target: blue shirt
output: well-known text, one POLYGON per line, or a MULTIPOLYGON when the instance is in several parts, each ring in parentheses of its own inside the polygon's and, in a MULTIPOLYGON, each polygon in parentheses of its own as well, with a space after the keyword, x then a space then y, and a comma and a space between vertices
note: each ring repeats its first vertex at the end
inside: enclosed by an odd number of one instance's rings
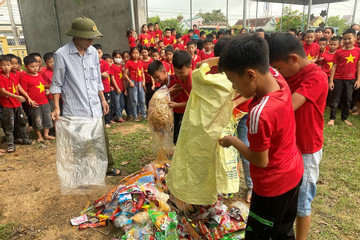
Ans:
POLYGON ((101 78, 100 65, 97 51, 92 45, 86 50, 84 56, 81 56, 75 46, 74 42, 71 41, 56 51, 54 55, 54 67, 52 83, 50 90, 52 94, 60 93, 63 101, 63 115, 73 117, 99 118, 103 116, 101 101, 98 95, 99 92, 104 90, 101 78))

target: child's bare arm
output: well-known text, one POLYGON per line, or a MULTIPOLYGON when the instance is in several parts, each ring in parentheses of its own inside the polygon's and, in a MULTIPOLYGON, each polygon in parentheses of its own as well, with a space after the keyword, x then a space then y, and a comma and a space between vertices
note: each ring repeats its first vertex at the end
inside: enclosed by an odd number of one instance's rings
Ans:
POLYGON ((357 66, 357 80, 354 85, 354 87, 355 89, 359 89, 360 87, 360 61, 358 61, 357 66))
POLYGON ((318 61, 319 57, 317 54, 311 61, 312 63, 316 63, 318 61))
POLYGON ((334 78, 337 66, 338 65, 334 63, 330 72, 329 87, 330 90, 332 91, 334 88, 334 78))
POLYGON ((19 93, 25 97, 28 102, 30 106, 35 107, 37 107, 38 106, 35 101, 32 100, 28 95, 26 91, 22 88, 20 84, 18 86, 19 93))
POLYGON ((306 97, 304 97, 304 96, 300 94, 295 92, 295 93, 292 94, 292 100, 293 110, 295 111, 303 105, 306 101, 306 97))
POLYGON ((253 151, 241 141, 241 140, 234 136, 226 136, 220 139, 219 138, 219 143, 222 147, 226 147, 233 146, 250 162, 256 166, 260 168, 266 168, 269 162, 268 154, 268 150, 267 150, 260 152, 255 152, 253 151))
POLYGON ((119 88, 113 75, 110 76, 111 80, 111 81, 115 88, 118 94, 122 93, 121 92, 121 90, 119 88))
POLYGON ((25 98, 23 96, 17 95, 7 91, 6 90, 5 88, 0 88, 0 95, 6 97, 12 97, 17 99, 21 102, 25 102, 25 98))
POLYGON ((173 102, 172 101, 168 103, 169 107, 172 108, 181 108, 186 107, 187 102, 183 102, 179 103, 173 102))
POLYGON ((132 81, 130 79, 128 75, 129 73, 129 71, 126 67, 124 70, 124 76, 125 78, 128 82, 130 86, 130 87, 134 87, 134 85, 132 81))
POLYGON ((218 66, 219 57, 212 57, 214 58, 209 58, 204 60, 197 63, 196 64, 196 68, 198 68, 204 63, 208 63, 210 68, 214 66, 218 66))

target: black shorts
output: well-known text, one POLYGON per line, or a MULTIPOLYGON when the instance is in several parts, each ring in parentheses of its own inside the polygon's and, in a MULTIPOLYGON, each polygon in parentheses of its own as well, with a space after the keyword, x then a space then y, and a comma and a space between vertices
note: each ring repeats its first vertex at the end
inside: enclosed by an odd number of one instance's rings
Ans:
POLYGON ((32 125, 34 130, 49 129, 53 127, 51 115, 51 112, 49 103, 45 103, 47 104, 40 105, 37 107, 32 107, 30 111, 31 111, 31 113, 32 125))
POLYGON ((297 186, 291 190, 279 196, 273 197, 265 197, 257 195, 253 190, 251 201, 250 210, 246 231, 246 235, 245 239, 257 240, 268 239, 295 239, 293 227, 297 212, 298 195, 302 180, 301 180, 297 186))

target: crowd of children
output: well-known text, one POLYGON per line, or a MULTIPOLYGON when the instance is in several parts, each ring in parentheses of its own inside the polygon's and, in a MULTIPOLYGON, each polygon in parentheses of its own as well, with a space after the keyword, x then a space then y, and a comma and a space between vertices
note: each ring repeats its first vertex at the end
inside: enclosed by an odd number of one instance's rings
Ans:
MULTIPOLYGON (((139 121, 147 116, 147 106, 154 92, 164 85, 170 89, 171 99, 169 103, 174 113, 174 145, 177 140, 181 126, 182 119, 192 87, 191 74, 195 67, 204 62, 210 63, 212 73, 218 72, 218 62, 220 70, 225 72, 239 94, 234 101, 236 108, 249 113, 238 125, 239 138, 226 137, 219 140, 220 145, 227 147, 232 145, 239 150, 243 165, 247 189, 245 199, 251 203, 247 234, 247 239, 278 238, 294 239, 292 227, 296 217, 298 239, 305 239, 310 226, 311 203, 315 195, 323 144, 324 110, 327 105, 331 109, 328 125, 334 126, 337 108, 341 108, 341 120, 348 125, 353 125, 348 120, 349 114, 360 115, 360 66, 359 61, 360 27, 356 24, 343 33, 342 37, 334 36, 334 29, 330 27, 302 32, 291 29, 286 33, 265 34, 264 30, 259 29, 253 34, 246 34, 239 37, 233 37, 234 31, 221 31, 209 34, 199 30, 196 25, 183 36, 174 29, 167 28, 162 31, 157 24, 144 24, 138 37, 134 30, 128 30, 127 34, 130 51, 115 50, 111 54, 104 54, 100 44, 93 45, 98 51, 104 94, 110 108, 109 114, 104 115, 106 127, 117 122, 139 121), (126 119, 122 114, 125 109, 126 119)), ((26 71, 21 70, 22 63, 21 59, 11 54, 0 56, 0 84, 1 124, 5 134, 8 154, 15 151, 15 142, 29 146, 32 142, 27 132, 27 125, 33 128, 37 142, 56 139, 50 133, 50 129, 56 126, 49 115, 55 107, 50 91, 53 64, 53 53, 47 53, 42 57, 47 67, 42 67, 42 59, 39 53, 33 53, 23 59, 26 71)))

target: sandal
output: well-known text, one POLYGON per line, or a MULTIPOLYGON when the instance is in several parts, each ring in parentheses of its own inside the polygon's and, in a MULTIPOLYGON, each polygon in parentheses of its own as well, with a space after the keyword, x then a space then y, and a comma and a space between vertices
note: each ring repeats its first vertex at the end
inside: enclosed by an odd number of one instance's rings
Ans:
POLYGON ((34 142, 33 141, 32 139, 28 139, 27 141, 23 141, 22 144, 23 145, 30 145, 34 142))
POLYGON ((117 168, 111 168, 110 170, 109 168, 106 174, 108 176, 117 176, 121 175, 121 171, 117 168))
POLYGON ((14 153, 15 151, 15 146, 9 146, 7 150, 7 153, 14 153))

